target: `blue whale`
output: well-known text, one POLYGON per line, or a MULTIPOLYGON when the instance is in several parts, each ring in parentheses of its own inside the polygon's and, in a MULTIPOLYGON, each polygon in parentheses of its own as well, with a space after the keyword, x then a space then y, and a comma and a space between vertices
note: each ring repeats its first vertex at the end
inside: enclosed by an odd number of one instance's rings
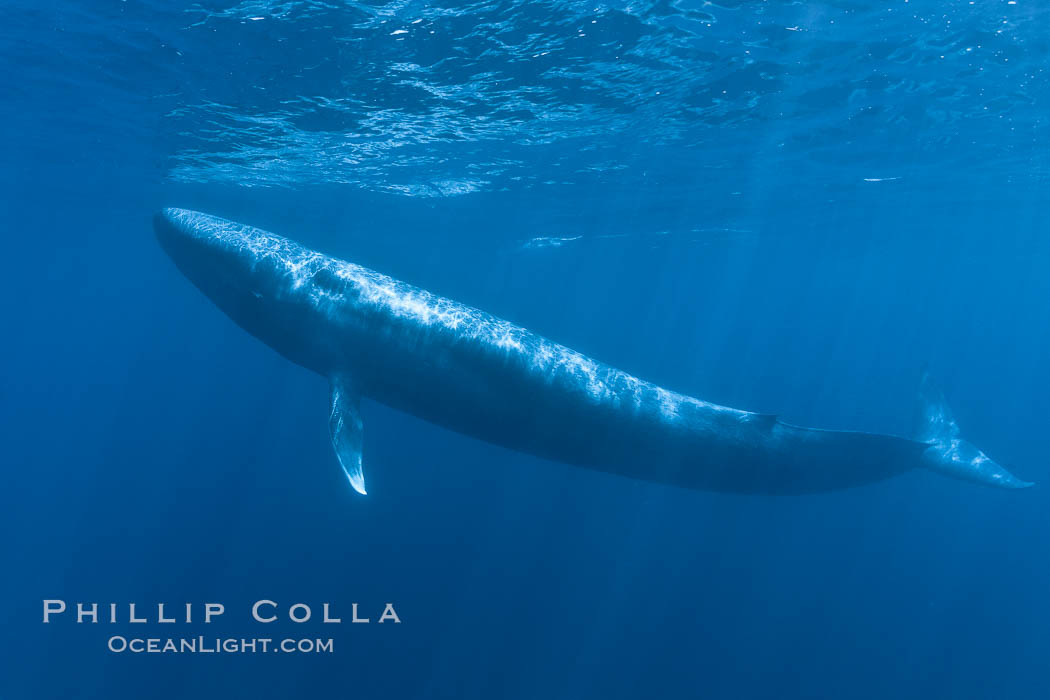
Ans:
POLYGON ((790 425, 772 416, 721 406, 656 386, 496 317, 348 262, 333 258, 272 233, 199 212, 168 208, 154 216, 158 241, 184 275, 240 326, 290 360, 327 377, 330 383, 330 429, 334 449, 353 489, 364 495, 362 397, 367 397, 446 428, 511 449, 578 466, 693 489, 731 492, 784 494, 829 491, 877 481, 921 467, 961 479, 1008 488, 1029 487, 962 438, 941 395, 925 375, 921 390, 924 421, 913 438, 858 432, 823 430, 790 425))

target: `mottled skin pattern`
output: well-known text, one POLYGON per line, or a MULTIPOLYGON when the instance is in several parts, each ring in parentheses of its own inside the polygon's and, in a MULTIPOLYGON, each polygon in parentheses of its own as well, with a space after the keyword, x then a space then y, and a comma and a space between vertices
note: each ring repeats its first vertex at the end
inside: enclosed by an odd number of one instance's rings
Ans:
POLYGON ((724 407, 663 389, 498 318, 351 263, 328 257, 275 234, 189 210, 166 209, 155 218, 159 241, 183 273, 238 324, 289 359, 323 375, 345 377, 361 395, 464 434, 546 458, 641 479, 699 489, 744 492, 795 493, 836 489, 878 480, 930 463, 933 443, 865 433, 816 430, 788 425, 770 416, 724 407))

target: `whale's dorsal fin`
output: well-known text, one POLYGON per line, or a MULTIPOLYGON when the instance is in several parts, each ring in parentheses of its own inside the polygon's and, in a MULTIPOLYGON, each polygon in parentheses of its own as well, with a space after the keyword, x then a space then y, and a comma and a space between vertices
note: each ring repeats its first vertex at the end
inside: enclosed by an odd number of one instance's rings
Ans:
POLYGON ((348 379, 339 375, 332 375, 330 379, 330 416, 329 425, 333 447, 341 465, 352 487, 360 494, 366 494, 362 462, 363 427, 360 411, 360 394, 348 379))
POLYGON ((748 413, 747 418, 747 422, 753 424, 763 430, 772 430, 778 421, 778 417, 776 414, 754 413, 748 413))

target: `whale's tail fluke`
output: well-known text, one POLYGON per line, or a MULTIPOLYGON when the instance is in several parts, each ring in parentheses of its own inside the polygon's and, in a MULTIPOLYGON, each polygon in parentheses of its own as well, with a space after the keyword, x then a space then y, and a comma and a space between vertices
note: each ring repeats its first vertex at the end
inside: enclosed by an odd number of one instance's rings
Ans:
POLYGON ((919 397, 920 405, 919 424, 915 432, 915 439, 930 446, 923 455, 923 463, 927 468, 954 478, 1004 488, 1027 488, 1034 483, 1020 480, 973 445, 959 437, 960 430, 940 390, 930 376, 929 371, 924 368, 920 384, 919 397))
POLYGON ((919 390, 919 418, 914 437, 920 442, 933 443, 952 440, 958 438, 960 430, 956 421, 939 386, 934 382, 928 369, 924 367, 921 374, 919 390))

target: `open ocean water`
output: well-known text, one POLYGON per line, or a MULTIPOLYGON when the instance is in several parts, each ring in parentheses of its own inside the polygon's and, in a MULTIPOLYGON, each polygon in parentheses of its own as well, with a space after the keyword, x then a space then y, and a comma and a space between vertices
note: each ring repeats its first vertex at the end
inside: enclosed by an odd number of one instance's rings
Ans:
POLYGON ((1046 698, 1050 692, 1050 431, 1050 241, 1045 203, 1050 170, 1050 7, 1032 0, 648 1, 627 2, 258 0, 207 2, 7 0, 0 9, 0 219, 2 226, 0 421, 2 428, 0 699, 28 698, 1046 698), (1036 488, 998 491, 918 471, 863 488, 812 496, 745 496, 687 491, 561 466, 453 434, 371 402, 365 405, 367 498, 350 490, 329 445, 327 384, 241 331, 180 275, 155 242, 150 216, 162 206, 189 207, 263 227, 501 316, 646 379, 720 404, 778 414, 793 424, 911 434, 920 367, 931 367, 968 438, 1036 488), (333 638, 333 653, 139 654, 106 651, 111 636, 333 638), (122 605, 120 623, 76 624, 73 611, 42 625, 43 600, 122 605), (194 623, 127 623, 126 603, 195 605, 194 623), (261 626, 248 613, 257 599, 277 601, 282 620, 261 626), (315 618, 298 625, 284 617, 292 603, 310 604, 315 618), (208 626, 199 622, 205 602, 223 602, 227 612, 208 626), (376 624, 386 602, 395 604, 401 624, 376 624), (344 624, 319 622, 324 601, 344 624), (372 623, 350 624, 352 602, 372 623))

